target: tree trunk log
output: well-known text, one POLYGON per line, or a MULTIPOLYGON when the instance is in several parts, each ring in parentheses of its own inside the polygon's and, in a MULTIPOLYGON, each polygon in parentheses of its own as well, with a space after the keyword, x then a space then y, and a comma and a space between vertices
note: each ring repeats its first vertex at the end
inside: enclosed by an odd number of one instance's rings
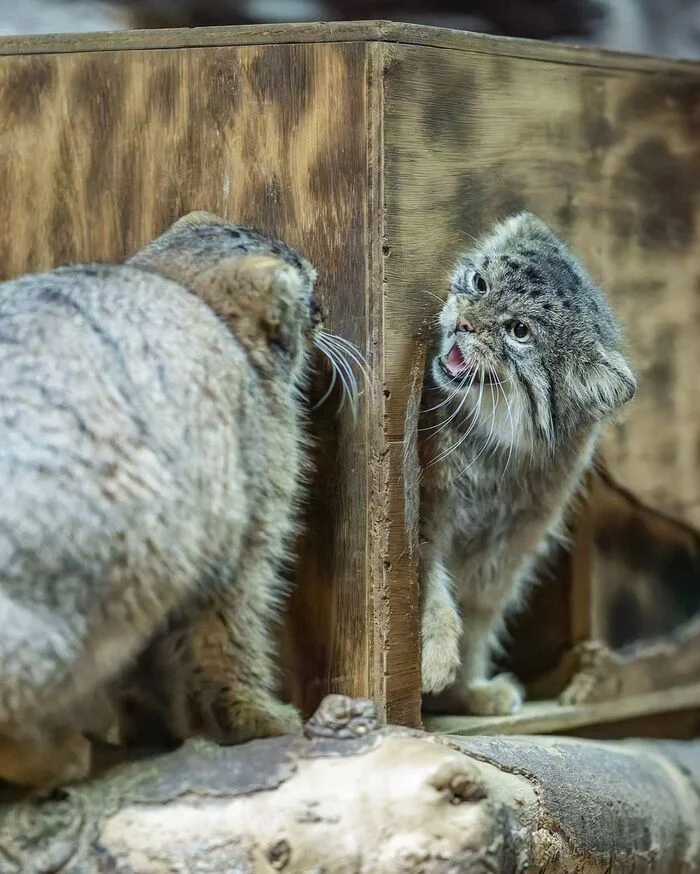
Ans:
POLYGON ((224 749, 202 741, 189 742, 176 752, 121 766, 88 783, 74 787, 51 799, 8 803, 0 809, 0 872, 132 874, 241 874, 282 871, 298 874, 438 874, 514 872, 636 872, 700 872, 700 742, 590 742, 565 738, 445 738, 400 728, 376 728, 372 704, 330 695, 307 725, 305 735, 257 741, 224 749))

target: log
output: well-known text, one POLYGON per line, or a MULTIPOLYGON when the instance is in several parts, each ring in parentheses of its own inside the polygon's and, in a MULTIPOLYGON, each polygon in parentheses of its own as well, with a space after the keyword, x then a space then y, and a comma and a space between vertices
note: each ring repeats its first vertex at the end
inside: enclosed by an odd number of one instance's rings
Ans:
POLYGON ((293 872, 297 874, 349 874, 529 872, 588 874, 607 872, 670 872, 681 874, 700 871, 700 742, 595 742, 564 738, 451 738, 398 727, 377 728, 375 705, 368 701, 328 695, 305 728, 304 736, 261 740, 226 749, 201 741, 190 741, 175 752, 112 768, 99 778, 43 800, 26 799, 0 807, 0 872, 115 872, 119 874, 293 872))

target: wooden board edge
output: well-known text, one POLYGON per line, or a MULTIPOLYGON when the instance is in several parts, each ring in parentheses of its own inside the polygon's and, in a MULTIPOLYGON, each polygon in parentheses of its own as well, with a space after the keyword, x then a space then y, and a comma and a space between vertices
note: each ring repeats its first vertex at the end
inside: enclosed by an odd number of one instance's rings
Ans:
POLYGON ((457 716, 424 716, 425 729, 433 733, 459 735, 546 734, 572 730, 580 727, 619 721, 632 718, 700 707, 700 682, 661 691, 588 705, 564 706, 555 701, 527 702, 520 713, 505 716, 483 717, 457 716))
POLYGON ((654 73, 673 73, 700 77, 700 65, 697 61, 628 53, 518 38, 496 36, 425 25, 376 20, 372 21, 283 23, 214 27, 141 30, 118 30, 106 32, 12 36, 0 38, 0 56, 108 51, 148 50, 321 42, 372 41, 431 47, 573 65, 654 73))

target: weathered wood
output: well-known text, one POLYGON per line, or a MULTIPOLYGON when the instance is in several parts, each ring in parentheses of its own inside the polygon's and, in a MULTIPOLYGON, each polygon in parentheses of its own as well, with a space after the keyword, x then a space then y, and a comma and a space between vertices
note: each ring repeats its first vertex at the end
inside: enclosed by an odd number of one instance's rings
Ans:
MULTIPOLYGON (((0 235, 0 272, 4 278, 72 261, 122 259, 187 211, 202 208, 282 237, 319 266, 320 290, 329 314, 329 328, 357 343, 375 365, 382 339, 374 325, 377 301, 368 294, 368 141, 365 46, 358 43, 65 54, 0 58, 0 181, 5 203, 5 229, 0 235)), ((311 499, 307 529, 312 536, 301 544, 300 584, 293 597, 286 666, 293 695, 308 714, 329 689, 387 699, 379 672, 369 670, 373 653, 372 568, 367 556, 386 527, 369 496, 372 440, 382 410, 372 406, 354 425, 347 411, 335 419, 335 397, 314 420, 317 472, 308 489, 311 499)), ((317 376, 317 394, 328 384, 328 371, 317 376)))
POLYGON ((0 41, 0 55, 91 52, 302 43, 347 42, 382 42, 431 47, 471 53, 549 61, 560 64, 621 70, 635 70, 647 73, 676 71, 682 74, 693 74, 696 62, 687 60, 671 60, 659 57, 556 44, 537 40, 493 36, 410 23, 378 20, 372 21, 263 24, 221 27, 176 28, 162 30, 2 37, 0 41))
MULTIPOLYGON (((598 699, 588 700, 583 696, 574 703, 563 703, 557 699, 526 702, 521 711, 512 715, 498 716, 424 715, 424 727, 429 731, 453 735, 552 734, 594 725, 603 726, 608 723, 681 710, 700 708, 700 683, 693 682, 686 685, 669 683, 663 691, 648 691, 621 693, 619 697, 602 697, 598 699)), ((610 673, 610 684, 615 682, 617 675, 610 673)))
MULTIPOLYGON (((641 376, 638 397, 621 423, 608 431, 603 457, 618 480, 653 506, 691 522, 700 514, 700 478, 696 452, 700 437, 700 396, 695 392, 698 304, 696 289, 698 234, 695 217, 700 186, 700 139, 697 134, 700 111, 700 68, 694 67, 681 79, 669 70, 653 74, 602 67, 568 66, 541 59, 537 60, 400 45, 386 47, 386 241, 387 382, 398 385, 409 368, 415 330, 436 307, 432 294, 444 294, 446 277, 456 255, 497 218, 520 207, 533 210, 557 228, 609 294, 626 327, 632 359, 641 376)), ((393 391, 388 410, 390 434, 400 435, 407 396, 405 389, 393 391)))
POLYGON ((305 738, 278 738, 226 749, 192 742, 177 752, 113 770, 98 780, 39 804, 17 802, 0 807, 0 846, 3 871, 92 872, 117 871, 121 874, 158 874, 172 871, 301 872, 323 871, 327 874, 491 871, 596 874, 600 872, 685 874, 700 871, 700 742, 605 743, 558 738, 438 738, 407 729, 386 728, 378 732, 368 702, 352 702, 334 695, 307 726, 305 738))
MULTIPOLYGON (((617 479, 653 506, 692 522, 700 489, 695 453, 700 437, 700 400, 689 386, 696 373, 697 275, 696 184, 699 180, 696 123, 700 110, 700 71, 696 66, 681 78, 670 68, 655 74, 603 66, 566 66, 549 59, 516 58, 408 45, 385 46, 386 250, 386 383, 392 390, 387 409, 389 437, 400 437, 407 400, 407 382, 418 328, 435 310, 435 297, 445 294, 447 277, 456 257, 499 216, 524 207, 537 212, 558 229, 610 295, 626 326, 632 358, 640 373, 639 399, 605 436, 604 457, 617 479)), ((569 571, 558 574, 556 602, 568 594, 574 620, 568 630, 571 645, 596 633, 597 591, 591 587, 593 521, 583 512, 574 535, 577 545, 569 571)), ((550 600, 539 624, 542 652, 566 649, 566 642, 553 638, 565 628, 546 619, 553 605, 550 600)), ((533 595, 533 608, 545 601, 542 591, 533 595)), ((529 675, 531 669, 516 658, 516 668, 529 675)), ((513 649, 523 652, 528 634, 513 649)))
POLYGON ((591 500, 592 554, 589 583, 596 593, 595 603, 591 604, 590 617, 595 632, 591 638, 605 642, 613 650, 665 636, 672 636, 682 625, 700 616, 700 531, 641 502, 638 497, 618 485, 608 472, 600 470, 592 480, 591 500))
MULTIPOLYGON (((121 258, 188 209, 204 208, 284 237, 317 264, 331 328, 360 345, 375 371, 373 398, 364 398, 359 422, 352 426, 346 412, 336 421, 332 402, 312 420, 317 450, 311 503, 285 638, 286 684, 307 714, 328 690, 372 696, 387 719, 416 726, 420 719, 418 582, 415 551, 407 539, 403 453, 404 419, 419 330, 435 310, 453 260, 492 220, 522 206, 534 210, 560 230, 607 290, 627 323, 633 358, 641 374, 640 399, 605 441, 606 461, 616 478, 654 508, 691 523, 700 518, 700 481, 695 458, 700 439, 700 398, 694 391, 697 251, 696 205, 700 184, 700 69, 695 65, 382 22, 132 32, 0 40, 0 180, 5 196, 5 231, 0 234, 0 276, 10 276, 72 260, 121 258)), ((559 575, 566 588, 536 596, 531 617, 546 603, 550 636, 541 636, 538 653, 521 640, 522 670, 533 677, 594 628, 595 592, 586 590, 587 558, 579 551, 559 575)), ((329 374, 320 373, 313 388, 317 397, 329 374)))

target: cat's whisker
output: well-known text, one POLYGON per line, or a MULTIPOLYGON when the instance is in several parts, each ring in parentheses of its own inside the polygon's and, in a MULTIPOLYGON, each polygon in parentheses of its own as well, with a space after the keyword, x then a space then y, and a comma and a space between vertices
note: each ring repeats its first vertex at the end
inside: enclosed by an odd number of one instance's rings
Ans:
POLYGON ((511 381, 511 377, 508 377, 504 380, 499 379, 499 376, 496 372, 491 366, 487 365, 488 375, 489 373, 489 379, 491 383, 499 386, 504 385, 511 381))
POLYGON ((332 393, 337 381, 337 370, 331 361, 331 371, 332 373, 331 382, 328 388, 318 402, 310 408, 314 411, 322 406, 328 399, 332 393))
POLYGON ((357 384, 352 369, 348 363, 338 352, 335 348, 325 343, 323 337, 319 336, 316 340, 316 345, 320 349, 330 362, 334 370, 340 379, 343 391, 341 401, 337 413, 341 412, 347 399, 351 406, 353 419, 356 415, 357 384))
POLYGON ((337 370, 342 383, 348 394, 350 400, 354 400, 356 388, 356 381, 351 368, 346 360, 339 353, 334 347, 326 345, 323 341, 319 340, 318 346, 333 364, 337 370))
MULTIPOLYGON (((436 434, 445 428, 450 422, 454 420, 459 413, 468 397, 468 393, 473 384, 476 374, 474 373, 461 401, 453 413, 443 422, 436 425, 427 426, 417 429, 421 432, 432 431, 436 434)), ((458 387, 451 396, 454 398, 463 387, 469 375, 467 372, 458 387)))
POLYGON ((431 412, 440 408, 448 404, 458 395, 459 387, 453 390, 449 395, 438 404, 421 410, 421 415, 425 413, 431 412))
MULTIPOLYGON (((450 392, 450 394, 439 403, 431 407, 421 409, 421 415, 434 411, 448 404, 456 397, 466 381, 468 377, 468 373, 465 373, 465 376, 460 384, 450 392)), ((433 390, 438 391, 437 386, 433 390)))
POLYGON ((468 239, 477 244, 479 243, 479 239, 473 235, 468 232, 461 229, 457 229, 457 232, 468 239))
POLYGON ((501 384, 494 380, 495 375, 490 367, 486 364, 486 368, 489 375, 489 386, 491 394, 492 415, 490 437, 487 441, 490 445, 489 456, 492 456, 498 450, 498 442, 495 425, 496 421, 496 414, 498 410, 499 396, 500 391, 499 386, 501 384))
POLYGON ((367 361, 357 345, 345 338, 337 336, 332 334, 324 333, 324 337, 332 344, 340 345, 344 350, 347 355, 358 367, 365 380, 368 391, 372 394, 372 380, 369 365, 367 361))
MULTIPOLYGON (((508 415, 510 426, 510 436, 508 452, 503 472, 498 483, 502 482, 508 469, 509 464, 512 456, 513 444, 515 437, 515 427, 510 402, 506 392, 500 383, 499 389, 503 395, 508 415)), ((506 382, 512 382, 510 378, 506 382)))
MULTIPOLYGON (((487 448, 490 442, 495 423, 495 403, 492 406, 492 414, 490 430, 483 447, 466 467, 459 473, 457 478, 461 477, 465 473, 473 466, 487 448)), ((483 386, 483 379, 482 384, 483 386)))
POLYGON ((444 460, 464 443, 468 438, 477 424, 481 407, 483 392, 483 379, 480 383, 479 393, 476 405, 468 415, 472 415, 472 421, 469 427, 463 435, 452 445, 440 453, 433 459, 429 462, 427 466, 431 466, 444 460))
MULTIPOLYGON (((322 333, 318 340, 324 344, 324 348, 333 350, 337 361, 341 363, 348 379, 348 382, 352 391, 352 398, 356 401, 359 395, 359 388, 355 374, 351 364, 356 359, 351 357, 350 352, 342 345, 338 341, 342 339, 326 333, 322 333)), ((367 381, 369 382, 368 376, 366 376, 367 381)), ((363 375, 366 375, 363 369, 363 375)))
MULTIPOLYGON (((443 306, 445 302, 444 298, 442 298, 436 294, 427 290, 428 289, 422 289, 425 294, 430 296, 438 301, 443 306)), ((439 313, 438 312, 437 317, 439 317, 439 313)))

